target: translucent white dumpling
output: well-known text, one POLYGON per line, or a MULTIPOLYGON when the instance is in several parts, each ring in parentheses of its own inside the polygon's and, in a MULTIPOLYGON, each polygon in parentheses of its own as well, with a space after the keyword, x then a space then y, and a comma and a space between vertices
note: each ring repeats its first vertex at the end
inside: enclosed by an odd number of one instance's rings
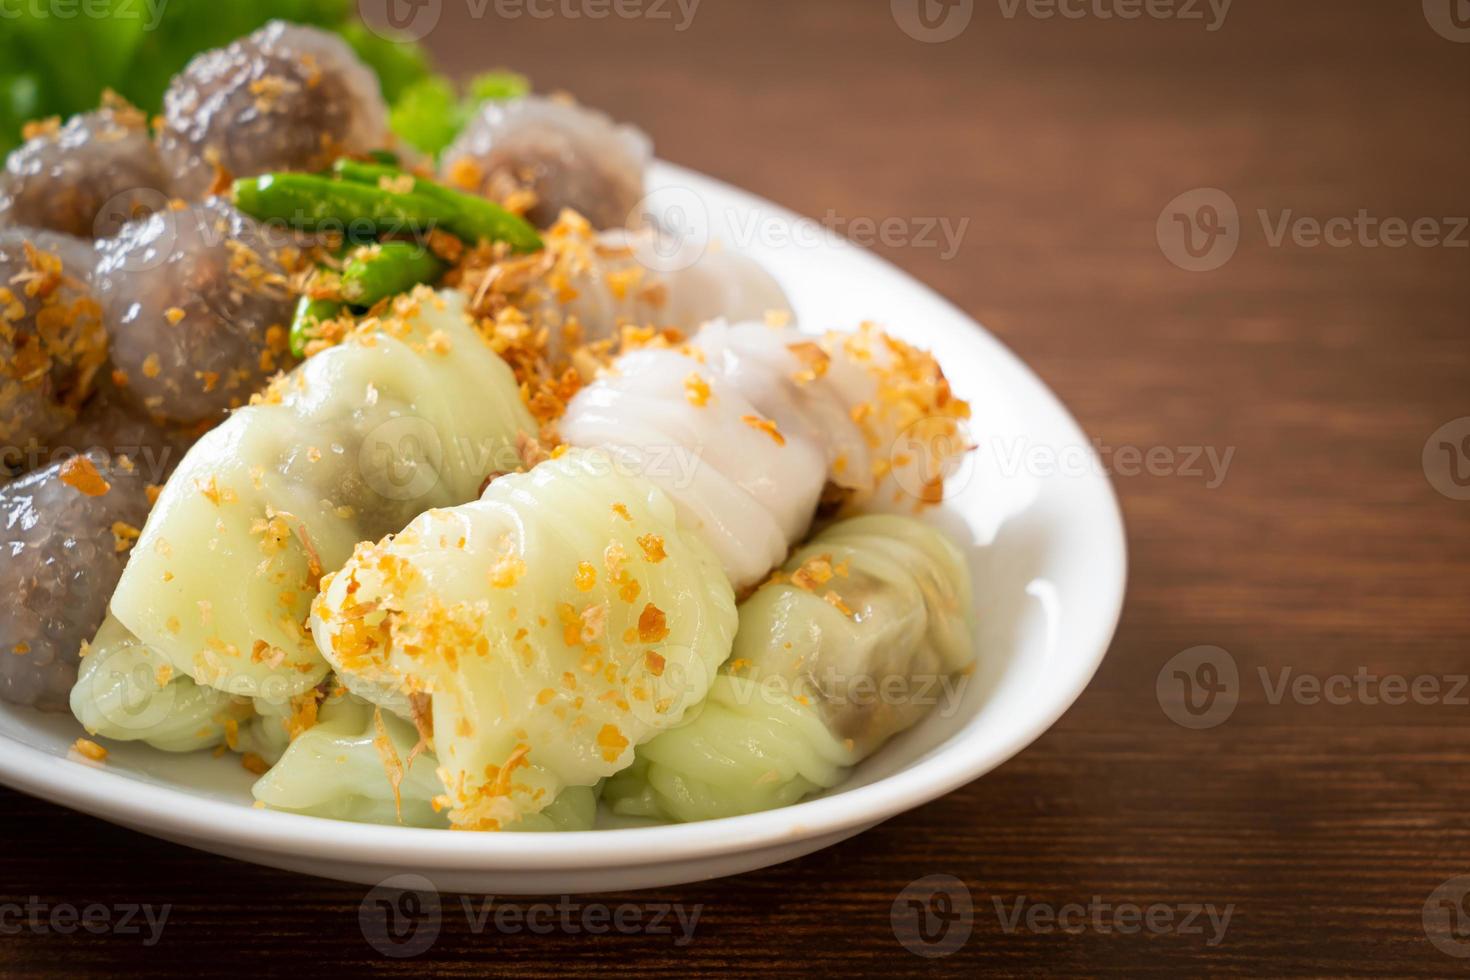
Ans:
POLYGON ((616 373, 589 386, 573 399, 559 429, 571 445, 599 448, 616 454, 623 465, 657 484, 679 504, 682 520, 715 550, 736 590, 753 585, 784 557, 790 545, 807 532, 824 484, 827 469, 824 445, 807 438, 786 436, 745 397, 742 389, 693 354, 650 348, 618 359, 616 373))
POLYGON ((831 499, 869 497, 896 465, 934 467, 931 452, 943 459, 965 450, 964 439, 949 438, 913 451, 898 452, 900 432, 915 424, 954 436, 969 409, 952 397, 934 359, 873 331, 812 337, 788 327, 714 321, 681 347, 638 349, 617 359, 611 370, 574 396, 558 426, 569 444, 611 452, 665 489, 677 501, 684 519, 715 549, 738 592, 755 584, 807 533, 819 502, 832 489, 831 499))
POLYGON ((553 368, 561 367, 578 345, 616 339, 623 327, 674 329, 689 335, 711 319, 762 320, 769 314, 789 314, 792 305, 777 281, 755 261, 715 244, 676 241, 651 230, 596 233, 584 220, 567 215, 543 236, 547 248, 535 254, 499 260, 488 268, 468 273, 462 286, 477 298, 480 311, 494 317, 508 339, 545 335, 545 357, 553 368))

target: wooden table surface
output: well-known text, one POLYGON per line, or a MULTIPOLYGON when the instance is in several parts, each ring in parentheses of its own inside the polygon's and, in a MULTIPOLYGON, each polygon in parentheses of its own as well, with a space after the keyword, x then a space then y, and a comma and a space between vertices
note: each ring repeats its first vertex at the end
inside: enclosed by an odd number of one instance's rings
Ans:
POLYGON ((45 933, 0 914, 0 972, 96 974, 135 967, 233 975, 314 975, 324 968, 397 974, 698 973, 1209 973, 1446 975, 1467 969, 1463 898, 1470 872, 1470 691, 1459 689, 1470 668, 1470 510, 1450 468, 1470 427, 1431 433, 1470 412, 1470 182, 1470 27, 1457 33, 1444 4, 1237 0, 1220 23, 1206 2, 1072 1, 1081 18, 1043 17, 1049 3, 978 2, 963 33, 945 44, 914 39, 884 0, 703 0, 682 32, 678 5, 648 2, 640 19, 532 18, 529 6, 447 0, 429 43, 453 72, 504 63, 646 127, 666 158, 721 177, 809 215, 970 222, 957 255, 917 244, 877 249, 969 311, 1030 363, 1106 447, 1168 448, 1178 465, 1141 473, 1114 456, 1131 551, 1130 593, 1117 637, 1091 688, 1047 735, 986 778, 837 847, 786 865, 710 884, 574 901, 700 906, 691 943, 666 935, 480 934, 449 895, 439 941, 417 958, 387 959, 366 942, 358 921, 363 888, 292 876, 183 849, 3 791, 1 900, 172 906, 161 937, 45 933), (960 878, 973 898, 972 935, 952 956, 922 959, 899 942, 890 909, 908 883, 936 873, 960 878), (1229 719, 1203 730, 1177 725, 1161 705, 1155 681, 1173 656, 1204 644, 1223 648, 1240 673, 1229 719), (1204 250, 1212 214, 1229 233, 1192 270, 1172 199, 1213 187, 1237 207, 1237 222, 1196 193, 1175 207, 1204 250), (1182 466, 1192 446, 1233 454, 1221 481, 1182 466), (1069 932, 1050 929, 1047 914, 1074 903, 1069 932), (1311 222, 1335 218, 1332 244, 1312 237, 1311 222), (1416 244, 1385 219, 1422 220, 1416 244), (1420 685, 1406 703, 1390 674, 1420 685), (1139 929, 1129 905, 1157 916, 1139 929))

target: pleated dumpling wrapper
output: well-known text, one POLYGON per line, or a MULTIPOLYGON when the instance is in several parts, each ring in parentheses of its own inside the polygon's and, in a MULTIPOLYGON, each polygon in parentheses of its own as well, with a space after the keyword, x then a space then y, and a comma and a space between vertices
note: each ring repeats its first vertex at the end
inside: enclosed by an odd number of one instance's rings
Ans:
MULTIPOLYGON (((435 802, 445 793, 435 757, 420 742, 413 724, 345 693, 322 703, 316 724, 293 740, 280 760, 252 788, 254 798, 272 808, 321 817, 371 823, 447 829, 450 818, 435 802)), ((565 790, 552 805, 506 829, 547 832, 591 829, 596 813, 595 787, 575 787, 565 790)))
POLYGON ((399 691, 422 731, 430 730, 451 823, 458 829, 497 831, 546 808, 566 787, 589 786, 631 764, 635 747, 678 723, 687 709, 702 700, 733 639, 737 621, 732 587, 711 551, 677 522, 675 506, 658 487, 597 452, 573 450, 524 472, 495 479, 474 504, 426 513, 396 537, 360 547, 344 568, 325 582, 312 616, 312 633, 344 681, 399 691))
POLYGON ((834 786, 858 763, 939 706, 955 709, 974 658, 971 577, 960 552, 941 531, 906 516, 870 515, 837 522, 796 552, 781 571, 743 603, 732 658, 722 668, 697 716, 639 748, 635 765, 608 781, 603 798, 621 814, 685 821, 731 816, 788 805, 815 791, 834 786))
MULTIPOLYGON (((304 626, 324 571, 342 566, 358 543, 398 530, 426 509, 472 501, 490 475, 519 466, 518 439, 535 431, 510 370, 477 333, 458 294, 420 290, 396 301, 390 313, 366 322, 342 343, 313 357, 196 443, 164 488, 137 543, 110 606, 111 617, 88 656, 97 659, 83 682, 109 689, 104 662, 116 652, 134 661, 139 643, 160 661, 156 675, 159 694, 170 674, 230 694, 280 705, 312 691, 329 670, 304 626)), ((113 738, 148 738, 133 716, 109 718, 98 731, 113 738)), ((85 704, 90 694, 80 686, 71 700, 85 704)))

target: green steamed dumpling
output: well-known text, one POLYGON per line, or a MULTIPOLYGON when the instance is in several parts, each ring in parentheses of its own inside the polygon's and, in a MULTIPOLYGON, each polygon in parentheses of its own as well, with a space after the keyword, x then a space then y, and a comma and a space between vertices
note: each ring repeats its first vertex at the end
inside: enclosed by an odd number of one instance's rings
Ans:
POLYGON ((690 821, 736 815, 784 806, 833 785, 890 738, 915 724, 943 697, 957 697, 974 656, 970 574, 959 551, 941 532, 908 517, 871 515, 835 523, 794 553, 783 569, 742 604, 733 653, 716 678, 702 709, 684 724, 639 747, 634 765, 607 781, 603 798, 623 815, 690 821))

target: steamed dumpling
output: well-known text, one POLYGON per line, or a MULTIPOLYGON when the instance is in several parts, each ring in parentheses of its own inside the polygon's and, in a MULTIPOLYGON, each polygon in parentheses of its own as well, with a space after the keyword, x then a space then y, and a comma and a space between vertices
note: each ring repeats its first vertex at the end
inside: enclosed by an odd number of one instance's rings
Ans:
MULTIPOLYGON (((349 821, 448 829, 449 817, 435 802, 446 791, 436 772, 439 763, 420 743, 415 726, 350 695, 323 703, 317 724, 298 736, 280 759, 251 789, 256 800, 274 809, 349 821)), ((564 791, 551 806, 505 829, 521 831, 590 830, 596 813, 596 797, 592 787, 575 787, 564 791)))
POLYGON ((102 108, 72 117, 64 124, 39 124, 24 144, 10 154, 0 175, 0 224, 41 228, 89 239, 112 235, 120 223, 164 206, 166 182, 144 113, 115 97, 105 98, 102 108))
POLYGON ((287 331, 295 302, 274 233, 223 200, 214 197, 205 203, 162 211, 123 225, 115 237, 99 242, 98 291, 111 333, 110 354, 125 396, 150 415, 185 425, 218 420, 230 409, 244 405, 272 374, 289 366, 287 331))
POLYGON ((78 651, 102 623, 110 596, 126 565, 129 540, 148 515, 147 475, 129 460, 97 452, 54 463, 0 487, 0 647, 0 700, 52 710, 64 709, 77 675, 78 651))
POLYGON ((364 153, 389 144, 388 113, 377 78, 340 36, 317 28, 273 21, 245 38, 198 55, 173 79, 164 98, 163 124, 158 139, 161 157, 176 193, 191 200, 203 198, 228 180, 278 170, 312 171, 325 167, 339 156, 364 153))
POLYGON ((17 467, 30 445, 44 445, 76 419, 79 410, 95 389, 95 381, 108 359, 108 340, 94 278, 96 257, 88 243, 61 233, 22 228, 0 228, 0 450, 0 478, 8 468, 17 467))
POLYGON ((88 733, 117 741, 140 741, 166 752, 189 752, 225 744, 235 751, 256 753, 266 760, 278 758, 288 741, 288 730, 279 715, 286 710, 195 683, 190 677, 178 675, 165 659, 130 635, 114 618, 104 621, 90 653, 81 659, 81 668, 70 694, 70 709, 88 733), (265 705, 265 714, 257 715, 255 704, 265 705))
POLYGON ((786 805, 839 782, 848 770, 896 734, 916 724, 935 703, 962 690, 953 679, 974 662, 970 575, 960 553, 941 532, 908 517, 873 515, 835 523, 795 553, 780 572, 741 606, 739 629, 730 661, 722 667, 700 712, 685 725, 661 735, 639 748, 634 766, 609 780, 603 798, 622 814, 687 821, 737 815, 786 805))
POLYGON ((399 306, 403 316, 360 330, 344 343, 315 357, 196 444, 166 485, 134 549, 110 607, 123 632, 158 653, 177 675, 207 686, 279 704, 316 686, 328 670, 304 626, 321 574, 344 563, 357 543, 397 530, 425 509, 473 500, 489 475, 518 465, 515 441, 533 428, 509 369, 491 352, 463 315, 460 298, 421 291, 399 306))
POLYGON ((529 94, 516 100, 488 100, 443 155, 442 169, 448 180, 462 189, 504 200, 516 191, 529 190, 536 199, 526 216, 539 227, 549 227, 566 208, 577 212, 598 229, 616 228, 636 221, 636 209, 644 195, 644 174, 653 153, 649 138, 632 126, 618 125, 601 112, 560 99, 529 94))
POLYGON ((680 507, 682 519, 714 548, 737 591, 755 583, 784 556, 790 544, 804 535, 816 510, 827 468, 822 445, 804 438, 784 436, 744 395, 740 387, 690 353, 651 348, 619 358, 616 373, 589 386, 575 397, 561 423, 562 436, 572 445, 601 448, 616 453, 621 463, 665 489, 680 507))
POLYGON ((342 679, 397 693, 390 710, 423 697, 431 703, 431 728, 451 822, 460 829, 500 829, 546 808, 565 788, 592 785, 631 763, 634 747, 673 725, 702 697, 734 634, 735 608, 730 585, 704 544, 678 524, 673 503, 656 487, 597 454, 573 451, 521 473, 493 480, 479 501, 453 509, 429 511, 394 538, 359 548, 347 565, 327 582, 313 610, 312 633, 342 679))
POLYGON ((788 314, 792 306, 778 282, 756 261, 717 246, 675 242, 653 231, 632 232, 619 230, 597 234, 584 220, 568 215, 545 234, 546 249, 531 256, 514 256, 466 278, 466 288, 475 293, 509 338, 544 336, 545 356, 552 368, 560 368, 578 345, 615 340, 623 327, 673 329, 688 334, 712 319, 761 320, 771 313, 788 314))
MULTIPOLYGON (((814 337, 763 323, 728 324, 715 320, 678 349, 652 347, 622 355, 608 373, 583 389, 571 401, 558 427, 569 444, 606 450, 663 488, 678 504, 682 518, 716 551, 738 592, 754 585, 805 535, 823 495, 869 499, 895 465, 917 465, 927 454, 922 447, 904 462, 893 458, 897 435, 917 418, 944 433, 955 433, 968 409, 951 395, 934 359, 871 330, 814 337)), ((936 440, 931 451, 939 455, 963 450, 962 439, 936 440)))

